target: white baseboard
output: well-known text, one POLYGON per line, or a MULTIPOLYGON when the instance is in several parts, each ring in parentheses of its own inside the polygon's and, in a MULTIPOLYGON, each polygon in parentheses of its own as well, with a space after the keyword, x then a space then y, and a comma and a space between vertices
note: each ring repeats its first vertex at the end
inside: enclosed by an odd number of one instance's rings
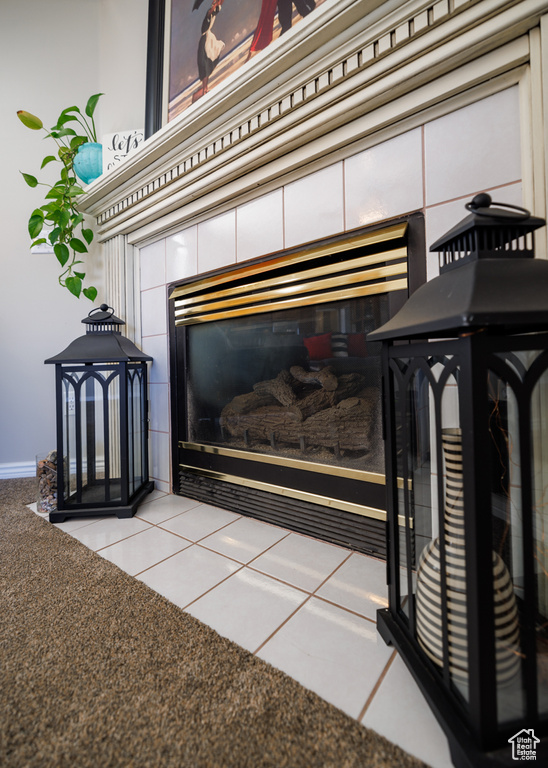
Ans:
POLYGON ((32 477, 36 476, 36 461, 30 462, 13 462, 0 464, 0 479, 4 479, 28 477, 32 477))

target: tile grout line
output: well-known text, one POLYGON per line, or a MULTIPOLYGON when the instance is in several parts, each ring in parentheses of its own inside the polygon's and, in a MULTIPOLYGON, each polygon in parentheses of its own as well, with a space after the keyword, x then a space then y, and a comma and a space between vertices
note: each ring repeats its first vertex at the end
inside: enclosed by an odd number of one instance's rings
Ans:
POLYGON ((145 573, 155 567, 169 560, 177 555, 193 546, 193 542, 186 540, 182 537, 178 537, 183 541, 187 541, 188 546, 184 547, 180 550, 171 554, 149 566, 134 574, 128 574, 134 578, 138 578, 141 574, 145 573))
POLYGON ((357 719, 360 724, 386 676, 397 654, 395 648, 374 686, 361 711, 356 719, 357 719))
POLYGON ((197 597, 192 600, 181 609, 187 613, 187 609, 195 603, 211 592, 219 586, 240 572, 245 568, 245 565, 241 565, 240 568, 229 574, 220 581, 212 586, 203 593, 197 597))
MULTIPOLYGON (((194 541, 190 540, 192 544, 198 544, 210 536, 223 530, 238 521, 241 517, 237 518, 237 520, 233 520, 221 526, 202 536, 194 541)), ((180 534, 167 528, 163 528, 161 523, 154 526, 165 532, 170 533, 181 538, 186 538, 180 534)), ((175 518, 170 518, 167 520, 161 522, 167 522, 175 518)))
MULTIPOLYGON (((171 559, 182 552, 189 549, 195 545, 206 551, 224 558, 239 566, 237 570, 230 574, 190 603, 189 602, 188 607, 214 589, 233 575, 239 572, 245 568, 248 568, 255 573, 265 576, 279 583, 302 592, 307 595, 307 599, 296 610, 304 605, 310 597, 314 597, 319 600, 349 613, 357 617, 375 624, 375 620, 340 604, 316 594, 316 593, 348 560, 352 556, 353 552, 342 562, 311 592, 305 589, 259 569, 250 565, 256 560, 286 538, 291 532, 270 546, 247 563, 245 563, 218 551, 205 546, 202 542, 210 535, 224 529, 236 521, 232 522, 203 537, 195 542, 184 537, 182 535, 161 527, 160 525, 150 523, 151 528, 157 528, 176 537, 186 544, 183 548, 167 556, 147 567, 135 573, 130 573, 119 566, 118 567, 133 578, 137 578, 157 566, 171 559)), ((100 548, 99 550, 91 550, 98 554, 110 548, 146 532, 147 531, 141 531, 100 548)), ((263 642, 267 642, 278 630, 276 630, 263 642)), ((87 549, 92 549, 86 543, 87 549)), ((182 609, 185 610, 187 606, 182 609)), ((294 613, 288 619, 295 614, 294 613)))
POLYGON ((301 604, 296 607, 294 611, 288 616, 286 618, 252 653, 256 656, 262 648, 290 621, 295 615, 300 610, 309 602, 313 595, 305 592, 306 597, 301 604))
MULTIPOLYGON (((252 563, 254 563, 257 559, 261 557, 268 552, 273 548, 286 539, 291 535, 292 531, 287 531, 286 535, 282 536, 281 538, 269 546, 261 552, 255 556, 245 564, 247 567, 251 567, 252 563)), ((252 570, 260 572, 257 568, 252 568, 252 570)), ((280 528, 280 530, 288 530, 284 529, 280 528)), ((276 525, 271 527, 277 527, 276 525)))
MULTIPOLYGON (((284 535, 284 537, 271 545, 270 546, 247 563, 243 563, 215 550, 209 548, 198 542, 195 543, 196 546, 199 546, 203 549, 214 554, 216 554, 241 566, 238 569, 207 590, 201 595, 186 605, 183 609, 184 610, 209 593, 233 576, 245 569, 250 567, 248 565, 274 547, 281 541, 288 537, 284 535)), ((303 589, 287 583, 281 580, 264 573, 255 568, 250 568, 250 570, 261 575, 266 576, 273 579, 273 580, 291 587, 291 588, 296 589, 309 597, 310 593, 303 589)), ((271 527, 277 527, 276 525, 271 527)), ((288 535, 292 532, 288 532, 288 535)))
MULTIPOLYGON (((257 655, 262 648, 294 617, 296 613, 302 609, 310 600, 314 596, 316 591, 322 587, 326 582, 351 556, 353 552, 350 552, 346 558, 311 592, 305 592, 307 597, 267 638, 257 647, 253 653, 253 655, 257 655)), ((279 579, 275 580, 285 583, 279 579)))
MULTIPOLYGON (((310 591, 265 572, 252 565, 255 561, 289 537, 293 531, 276 526, 269 526, 282 531, 286 531, 285 535, 245 563, 206 546, 202 542, 210 536, 229 527, 240 520, 249 518, 242 515, 205 535, 195 541, 190 540, 175 532, 161 526, 162 524, 182 515, 196 508, 192 507, 188 510, 158 523, 154 523, 142 518, 137 518, 151 526, 148 530, 155 528, 175 536, 188 545, 148 567, 134 574, 127 573, 133 578, 137 578, 158 565, 195 546, 222 557, 239 566, 236 570, 208 589, 202 594, 184 606, 182 610, 186 609, 236 574, 247 568, 252 571, 305 594, 305 599, 258 647, 252 654, 256 655, 273 636, 313 597, 323 602, 369 622, 376 623, 373 619, 321 596, 317 594, 318 590, 342 568, 354 554, 353 550, 349 551, 347 555, 314 589, 310 591)), ((99 549, 94 552, 99 553, 124 541, 128 541, 141 533, 146 533, 145 529, 99 549)), ((369 705, 369 699, 364 709, 369 705)))
POLYGON ((376 625, 376 619, 373 619, 352 609, 346 607, 340 604, 316 594, 311 596, 314 596, 318 600, 332 606, 340 609, 356 617, 367 621, 376 625))
MULTIPOLYGON (((89 545, 84 542, 79 542, 86 546, 92 551, 96 553, 100 553, 104 550, 123 542, 131 539, 141 534, 146 532, 147 529, 143 529, 145 530, 135 532, 116 541, 105 545, 95 550, 89 545)), ((71 533, 70 535, 74 538, 79 541, 78 537, 71 533)), ((150 526, 150 529, 154 526, 150 526)))
POLYGON ((334 569, 314 590, 311 594, 315 596, 317 592, 329 579, 333 577, 338 570, 349 560, 352 555, 352 551, 350 551, 343 561, 336 567, 334 569))

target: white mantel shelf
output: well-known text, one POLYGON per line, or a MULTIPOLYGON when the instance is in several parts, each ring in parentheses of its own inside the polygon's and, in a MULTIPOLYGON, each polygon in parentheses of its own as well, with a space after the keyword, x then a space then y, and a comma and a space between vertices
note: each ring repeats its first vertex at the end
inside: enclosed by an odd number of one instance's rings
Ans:
POLYGON ((124 234, 130 244, 143 244, 169 231, 195 223, 371 145, 518 81, 530 57, 528 33, 548 10, 548 3, 537 0, 449 0, 429 1, 329 0, 300 23, 144 143, 139 152, 89 186, 83 210, 97 219, 101 242, 124 234))

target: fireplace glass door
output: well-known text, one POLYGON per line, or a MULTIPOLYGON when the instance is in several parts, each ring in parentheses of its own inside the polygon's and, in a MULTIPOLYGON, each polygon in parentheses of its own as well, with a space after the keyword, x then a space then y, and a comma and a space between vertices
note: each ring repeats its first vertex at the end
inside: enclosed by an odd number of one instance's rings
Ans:
POLYGON ((380 406, 380 344, 366 342, 367 333, 388 320, 388 300, 386 294, 271 312, 195 324, 188 327, 186 408, 188 442, 212 445, 381 473, 384 469, 380 406))

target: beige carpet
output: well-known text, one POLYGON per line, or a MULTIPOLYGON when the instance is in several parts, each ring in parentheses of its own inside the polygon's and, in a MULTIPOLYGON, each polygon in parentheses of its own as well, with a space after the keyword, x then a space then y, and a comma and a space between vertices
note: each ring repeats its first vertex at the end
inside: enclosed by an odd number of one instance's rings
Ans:
POLYGON ((34 501, 35 483, 32 479, 0 481, 0 765, 4 768, 183 768, 187 766, 219 768, 301 768, 326 767, 418 768, 425 765, 366 728, 283 674, 219 635, 27 509, 26 504, 34 501))

